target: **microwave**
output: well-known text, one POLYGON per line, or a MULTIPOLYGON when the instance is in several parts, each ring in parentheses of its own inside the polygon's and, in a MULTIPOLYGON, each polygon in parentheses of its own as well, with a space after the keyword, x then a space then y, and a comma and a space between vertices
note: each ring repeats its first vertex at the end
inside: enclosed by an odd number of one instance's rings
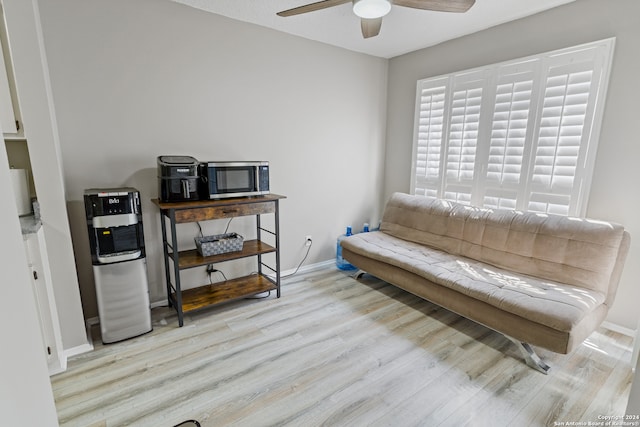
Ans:
POLYGON ((201 199, 218 199, 234 197, 242 197, 264 195, 269 194, 269 163, 266 161, 238 161, 234 162, 205 162, 200 164, 200 172, 202 189, 201 194, 201 199))

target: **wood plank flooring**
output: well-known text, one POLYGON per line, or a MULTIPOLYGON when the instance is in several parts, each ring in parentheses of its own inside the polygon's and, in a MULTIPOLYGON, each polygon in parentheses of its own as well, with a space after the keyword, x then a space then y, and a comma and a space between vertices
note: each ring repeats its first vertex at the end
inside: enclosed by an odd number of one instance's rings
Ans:
POLYGON ((601 415, 624 415, 632 377, 631 368, 632 339, 601 328, 573 353, 565 356, 536 349, 553 369, 545 376, 526 365, 514 345, 499 334, 369 276, 357 281, 333 268, 328 268, 285 279, 281 298, 233 302, 186 315, 184 327, 178 328, 174 311, 164 307, 152 310, 155 330, 147 335, 108 346, 95 341, 95 351, 70 358, 67 371, 52 377, 52 385, 61 426, 137 426, 170 427, 188 419, 196 419, 204 426, 550 426, 562 422, 596 422, 601 415))

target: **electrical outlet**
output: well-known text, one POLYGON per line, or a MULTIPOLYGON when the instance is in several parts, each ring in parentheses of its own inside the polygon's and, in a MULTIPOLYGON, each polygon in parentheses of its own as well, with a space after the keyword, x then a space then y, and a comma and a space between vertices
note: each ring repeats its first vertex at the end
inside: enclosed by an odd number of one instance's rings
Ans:
POLYGON ((310 246, 312 243, 312 237, 311 235, 307 235, 306 237, 305 235, 305 246, 310 246))
POLYGON ((217 271, 212 264, 208 264, 206 269, 207 273, 213 273, 213 272, 217 271))

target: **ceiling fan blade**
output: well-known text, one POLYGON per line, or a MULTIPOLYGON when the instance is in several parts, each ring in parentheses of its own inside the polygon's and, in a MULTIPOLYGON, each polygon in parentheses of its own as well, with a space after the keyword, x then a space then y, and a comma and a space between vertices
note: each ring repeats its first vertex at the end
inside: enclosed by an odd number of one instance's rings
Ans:
POLYGON ((361 20, 361 25, 362 33, 364 38, 368 38, 373 37, 378 35, 380 31, 382 23, 382 18, 367 19, 363 18, 361 20))
POLYGON ((351 0, 326 0, 313 3, 298 7, 283 11, 277 13, 278 16, 285 17, 306 13, 315 11, 351 2, 351 0))
POLYGON ((456 12, 460 13, 465 12, 475 4, 475 0, 394 0, 393 2, 395 5, 418 9, 446 12, 456 12))

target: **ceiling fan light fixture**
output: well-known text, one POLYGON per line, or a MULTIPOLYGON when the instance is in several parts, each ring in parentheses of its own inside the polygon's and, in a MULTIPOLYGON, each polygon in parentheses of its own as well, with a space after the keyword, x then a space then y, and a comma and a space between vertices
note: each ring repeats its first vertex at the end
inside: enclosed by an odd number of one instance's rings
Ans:
POLYGON ((388 0, 353 0, 353 11, 358 17, 366 19, 375 19, 380 18, 386 15, 390 12, 391 8, 391 2, 388 0))

